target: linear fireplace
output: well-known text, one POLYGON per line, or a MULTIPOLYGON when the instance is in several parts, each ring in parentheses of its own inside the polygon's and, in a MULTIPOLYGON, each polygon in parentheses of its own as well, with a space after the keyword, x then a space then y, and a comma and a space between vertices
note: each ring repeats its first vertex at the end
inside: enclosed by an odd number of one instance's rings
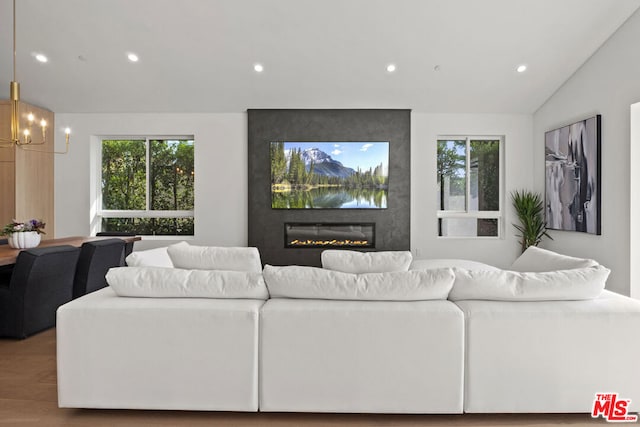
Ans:
POLYGON ((263 264, 278 265, 322 266, 321 255, 325 249, 338 249, 368 251, 410 250, 411 174, 411 110, 372 109, 248 109, 248 135, 248 245, 258 247, 263 264), (322 210, 316 196, 309 205, 310 196, 336 186, 336 179, 314 177, 308 173, 313 164, 314 176, 321 168, 318 156, 308 164, 302 161, 300 147, 285 147, 285 155, 271 142, 322 142, 333 145, 324 152, 336 162, 331 164, 353 169, 352 178, 345 189, 350 200, 367 198, 373 205, 365 209, 358 203, 351 205, 324 204, 322 210), (369 165, 361 161, 347 162, 347 155, 365 154, 377 147, 368 145, 377 142, 386 142, 388 149, 381 169, 386 182, 380 183, 376 168, 380 160, 369 165), (284 181, 291 185, 291 159, 295 160, 297 173, 305 174, 304 183, 289 189, 284 181), (372 180, 387 186, 381 199, 362 186, 369 186, 372 180), (273 187, 274 177, 283 186, 274 194, 273 187), (288 203, 278 204, 280 199, 286 199, 288 203), (286 172, 286 179, 278 175, 286 172), (300 197, 296 199, 295 191, 300 197))
POLYGON ((285 223, 284 230, 284 243, 286 248, 375 248, 375 223, 285 223))

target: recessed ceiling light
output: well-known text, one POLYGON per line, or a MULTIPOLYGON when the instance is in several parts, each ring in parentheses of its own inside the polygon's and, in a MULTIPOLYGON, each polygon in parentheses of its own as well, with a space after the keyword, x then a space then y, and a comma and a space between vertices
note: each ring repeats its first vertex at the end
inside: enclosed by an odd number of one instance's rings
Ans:
POLYGON ((396 71, 396 65, 394 64, 388 64, 386 68, 387 72, 391 73, 396 71))
POLYGON ((521 65, 519 65, 516 69, 517 72, 521 73, 527 70, 527 66, 523 64, 521 65))
POLYGON ((253 67, 256 72, 260 73, 264 71, 264 66, 261 64, 258 63, 253 65, 255 66, 253 67))
POLYGON ((35 59, 40 62, 43 63, 49 62, 48 61, 48 59, 44 54, 38 53, 36 54, 35 55, 35 59))
POLYGON ((129 53, 128 52, 127 57, 130 62, 138 62, 139 60, 139 56, 134 53, 129 53))

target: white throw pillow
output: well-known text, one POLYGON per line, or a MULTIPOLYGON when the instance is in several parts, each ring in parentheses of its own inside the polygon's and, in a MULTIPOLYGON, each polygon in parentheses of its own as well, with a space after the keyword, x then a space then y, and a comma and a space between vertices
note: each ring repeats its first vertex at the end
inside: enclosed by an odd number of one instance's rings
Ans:
POLYGON ((250 272, 203 270, 188 270, 172 268, 148 267, 118 267, 109 269, 106 275, 107 282, 117 295, 128 297, 198 298, 212 298, 227 299, 231 298, 268 299, 268 292, 261 274, 250 272))
POLYGON ((453 284, 454 276, 452 269, 440 269, 424 271, 414 271, 356 274, 346 273, 313 267, 293 266, 287 266, 281 267, 266 265, 263 274, 271 297, 299 298, 304 299, 360 300, 409 301, 440 299, 446 299, 453 284))
POLYGON ((481 262, 459 259, 421 259, 419 260, 413 260, 410 267, 410 270, 423 270, 443 268, 452 268, 472 270, 481 270, 498 271, 498 268, 481 262))
POLYGON ((550 272, 519 272, 503 270, 495 271, 482 271, 456 270, 454 286, 449 295, 449 299, 453 301, 462 300, 532 301, 575 300, 595 299, 600 295, 605 286, 610 270, 599 265, 593 267, 554 271, 550 272))
POLYGON ((262 266, 258 249, 254 247, 218 247, 192 246, 185 242, 182 242, 168 247, 168 253, 173 263, 174 267, 185 269, 214 270, 239 271, 260 273, 262 270, 262 266))
POLYGON ((134 251, 126 257, 126 262, 129 267, 165 267, 170 268, 174 266, 167 252, 167 247, 158 248, 140 251, 134 251))
POLYGON ((410 251, 363 252, 346 250, 324 250, 321 255, 322 265, 325 269, 355 274, 406 271, 408 270, 412 260, 412 255, 410 251))
POLYGON ((595 260, 589 259, 576 258, 533 246, 529 246, 521 256, 517 258, 511 266, 511 270, 523 272, 541 272, 582 268, 597 266, 598 264, 595 260))

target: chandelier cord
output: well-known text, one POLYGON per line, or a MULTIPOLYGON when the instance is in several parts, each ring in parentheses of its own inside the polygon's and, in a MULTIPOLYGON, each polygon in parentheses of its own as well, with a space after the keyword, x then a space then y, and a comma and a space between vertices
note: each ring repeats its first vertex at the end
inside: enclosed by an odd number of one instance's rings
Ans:
POLYGON ((13 81, 16 81, 16 56, 17 58, 16 49, 16 0, 13 0, 13 81))

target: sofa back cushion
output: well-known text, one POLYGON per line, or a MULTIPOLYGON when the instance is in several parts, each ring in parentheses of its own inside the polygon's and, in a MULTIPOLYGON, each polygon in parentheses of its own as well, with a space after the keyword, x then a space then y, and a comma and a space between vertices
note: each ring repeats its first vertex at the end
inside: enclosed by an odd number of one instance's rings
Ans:
POLYGON ((421 259, 419 260, 413 260, 410 267, 410 270, 424 270, 442 268, 467 269, 468 270, 481 270, 496 271, 500 269, 491 265, 480 262, 461 259, 421 259))
POLYGON ((154 267, 122 267, 118 268, 111 268, 106 275, 107 282, 117 295, 127 297, 154 297, 177 298, 214 298, 225 299, 229 298, 250 299, 268 299, 268 292, 261 273, 232 271, 194 270, 154 267))
POLYGON ((511 270, 522 272, 542 272, 580 268, 592 267, 599 264, 594 260, 578 258, 565 255, 533 246, 529 246, 521 256, 517 258, 511 266, 511 270))
POLYGON ((440 299, 446 299, 453 284, 454 276, 452 269, 439 269, 424 271, 412 271, 358 274, 347 273, 312 267, 296 266, 287 266, 281 267, 266 265, 263 273, 271 298, 283 297, 288 298, 345 300, 363 300, 408 301, 440 299))
POLYGON ((487 271, 455 270, 455 283, 448 298, 453 301, 464 300, 532 301, 573 300, 582 300, 598 298, 605 286, 610 270, 599 265, 594 267, 581 268, 548 272, 519 272, 503 270, 493 271, 487 271))
POLYGON ((168 247, 168 253, 173 263, 174 267, 184 269, 213 270, 238 271, 259 273, 263 270, 258 249, 254 247, 216 247, 194 246, 185 242, 181 242, 168 247))
POLYGON ((410 251, 393 251, 371 252, 364 252, 345 250, 324 250, 321 255, 322 267, 325 269, 347 273, 359 274, 368 273, 377 273, 407 271, 412 261, 412 255, 410 251))
POLYGON ((128 266, 137 267, 165 267, 169 268, 173 267, 173 263, 167 252, 167 247, 158 248, 140 251, 134 251, 126 257, 126 262, 128 266))

